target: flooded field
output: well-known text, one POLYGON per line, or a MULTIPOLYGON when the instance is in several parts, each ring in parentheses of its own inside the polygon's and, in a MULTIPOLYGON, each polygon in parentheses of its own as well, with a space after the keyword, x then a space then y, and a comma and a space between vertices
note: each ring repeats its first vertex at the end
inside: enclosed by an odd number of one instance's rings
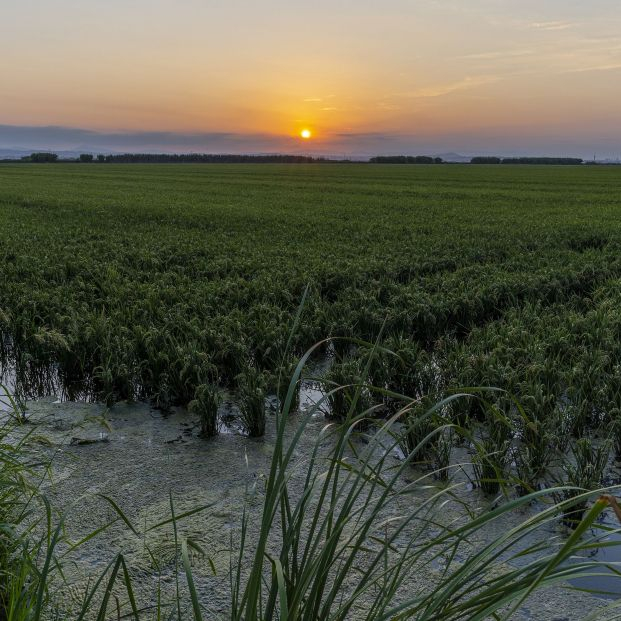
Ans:
MULTIPOLYGON (((178 552, 170 523, 140 536, 131 532, 103 495, 114 500, 140 532, 171 517, 170 495, 177 515, 205 505, 206 509, 179 521, 179 534, 196 542, 205 553, 192 555, 194 577, 201 602, 211 619, 225 618, 230 604, 230 566, 235 563, 244 506, 249 514, 249 538, 256 536, 263 498, 262 493, 275 440, 274 420, 271 415, 264 440, 249 439, 232 429, 209 441, 198 437, 198 423, 182 408, 166 416, 144 404, 118 404, 109 409, 100 404, 61 402, 52 397, 27 403, 28 424, 22 428, 30 433, 34 454, 52 459, 49 473, 42 473, 41 489, 64 518, 70 540, 77 541, 99 526, 115 520, 113 525, 70 555, 65 571, 68 585, 52 584, 53 599, 63 609, 79 603, 88 584, 104 570, 116 552, 122 551, 127 561, 139 602, 148 606, 159 590, 162 601, 173 601, 177 588, 186 593, 187 587, 182 577, 177 584, 178 552)), ((607 601, 560 586, 535 594, 513 619, 580 620, 607 601)), ((463 514, 462 501, 475 511, 490 507, 493 501, 471 488, 465 475, 457 469, 454 479, 454 500, 443 504, 442 517, 447 523, 463 514)), ((312 416, 301 442, 296 446, 291 488, 299 493, 304 487, 303 470, 297 471, 308 459, 317 436, 328 423, 319 411, 312 416)), ((491 540, 544 506, 534 505, 497 519, 485 533, 491 540)), ((430 587, 440 575, 442 565, 435 562, 409 578, 405 590, 420 591, 430 587)), ((389 518, 409 509, 415 501, 427 496, 440 484, 431 478, 422 482, 415 494, 390 507, 389 518)), ((521 544, 525 549, 538 538, 560 537, 563 531, 555 521, 521 544)), ((320 393, 311 389, 302 393, 302 402, 308 407, 320 393)), ((287 435, 294 433, 302 414, 290 418, 287 435)), ((407 475, 413 480, 425 474, 414 469, 407 475)), ((398 466, 401 458, 396 450, 390 459, 398 466)), ((364 435, 354 440, 363 447, 364 435)), ((223 413, 230 412, 231 406, 223 405, 223 413)), ((484 540, 471 542, 472 546, 482 545, 484 540)), ((468 459, 464 452, 455 461, 468 459)))
MULTIPOLYGON (((500 166, 247 165, 14 166, 0 168, 0 377, 17 394, 32 463, 52 461, 48 473, 37 467, 41 487, 73 543, 103 528, 73 551, 64 571, 70 588, 52 579, 50 594, 64 614, 121 551, 129 572, 113 588, 118 618, 133 601, 119 583, 131 578, 137 602, 151 613, 157 605, 199 606, 216 619, 232 606, 231 569, 239 567, 239 584, 254 580, 248 599, 259 602, 266 582, 282 608, 287 596, 303 607, 312 594, 310 577, 300 581, 296 553, 305 548, 308 524, 289 509, 308 503, 327 530, 347 496, 350 472, 377 493, 393 477, 390 500, 378 507, 349 571, 339 575, 340 539, 357 530, 357 504, 350 505, 326 569, 310 564, 319 582, 312 618, 322 618, 324 588, 348 609, 336 619, 353 618, 385 591, 396 604, 416 599, 413 618, 463 619, 495 610, 496 576, 513 576, 515 598, 549 575, 545 554, 515 555, 541 541, 560 554, 563 542, 595 562, 618 563, 616 548, 583 539, 617 527, 598 490, 617 491, 621 453, 621 343, 620 176, 609 167, 500 166), (312 349, 314 361, 330 359, 316 384, 304 383, 300 399, 303 412, 325 396, 295 445, 285 473, 278 469, 283 454, 275 429, 276 414, 298 360, 312 349), (304 470, 316 458, 321 480, 335 462, 345 484, 341 494, 316 497, 304 470), (393 593, 380 579, 381 564, 397 557, 406 569, 393 593), (511 537, 511 548, 490 559, 493 569, 472 568, 474 551, 504 544, 511 537), (404 403, 410 404, 397 424, 399 439, 377 429, 404 403), (188 546, 197 595, 187 585, 182 542, 188 546), (454 574, 466 577, 459 592, 439 596, 454 574), (379 564, 373 588, 359 588, 369 571, 374 557, 379 564), (546 521, 526 537, 518 526, 539 519, 546 521), (271 493, 278 497, 278 510, 265 513, 271 493), (436 556, 425 544, 439 540, 444 548, 436 556), (453 543, 455 522, 468 533, 453 543), (276 492, 269 468, 283 475, 276 492), (352 419, 365 429, 347 436, 352 419), (588 529, 573 541, 570 527, 588 529), (450 400, 465 387, 469 397, 450 400), (175 537, 171 515, 180 516, 175 537)), ((536 593, 514 618, 579 619, 610 602, 619 591, 614 565, 573 585, 611 593, 604 597, 563 589, 563 571, 550 592, 536 593)), ((304 418, 293 401, 286 414, 286 440, 293 440, 304 418)), ((564 558, 562 567, 582 567, 581 560, 564 558)), ((315 535, 313 550, 323 550, 323 532, 315 535)), ((252 609, 235 617, 255 619, 252 609)), ((59 551, 72 547, 63 537, 59 551)))

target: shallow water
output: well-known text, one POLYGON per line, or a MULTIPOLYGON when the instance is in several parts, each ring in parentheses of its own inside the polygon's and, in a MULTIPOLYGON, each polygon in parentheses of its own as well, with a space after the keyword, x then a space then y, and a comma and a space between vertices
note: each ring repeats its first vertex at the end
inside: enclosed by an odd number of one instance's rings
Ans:
POLYGON ((13 410, 9 397, 14 394, 14 384, 12 375, 8 374, 0 374, 0 412, 8 412, 13 410))
MULTIPOLYGON (((251 517, 249 537, 255 536, 257 519, 261 512, 262 492, 275 437, 274 417, 270 415, 265 439, 247 439, 230 426, 228 432, 208 441, 198 437, 198 422, 185 410, 177 409, 167 416, 145 404, 118 404, 109 409, 100 404, 64 402, 49 397, 28 403, 29 428, 36 443, 33 450, 52 459, 51 476, 45 479, 41 489, 64 516, 69 536, 75 541, 116 516, 112 506, 99 495, 112 497, 139 531, 169 517, 171 497, 177 514, 207 504, 209 508, 179 522, 179 534, 198 542, 218 571, 214 577, 208 558, 195 554, 192 560, 195 582, 209 618, 224 618, 227 612, 230 551, 236 547, 244 502, 251 517)), ((133 534, 119 521, 75 552, 65 571, 71 587, 60 586, 53 596, 66 607, 80 599, 89 578, 98 575, 116 552, 123 551, 128 563, 138 599, 145 604, 152 601, 159 584, 165 599, 175 593, 175 565, 178 561, 171 527, 163 527, 139 538, 133 534), (149 550, 158 560, 160 567, 155 568, 149 550)), ((604 603, 602 599, 559 587, 535 595, 514 619, 577 620, 604 603)), ((295 464, 303 464, 326 421, 322 415, 313 416, 302 440, 296 449, 295 464)), ((491 539, 538 510, 534 507, 492 523, 484 535, 491 539)), ((489 500, 475 491, 467 491, 467 477, 458 472, 455 477, 465 483, 459 497, 472 507, 489 505, 489 500)), ((437 568, 412 577, 406 587, 411 590, 426 589, 441 570, 437 568)), ((307 408, 321 398, 322 392, 316 384, 305 384, 301 402, 307 408)), ((445 506, 446 519, 454 518, 462 512, 458 504, 445 506)), ((292 473, 292 490, 302 489, 303 479, 292 473)), ((411 499, 390 510, 399 513, 411 507, 411 499)), ((298 419, 292 416, 287 434, 296 430, 298 419)), ((548 536, 560 536, 556 525, 550 525, 548 536)), ((460 462, 468 459, 464 449, 454 457, 460 462)), ((181 580, 180 591, 185 592, 185 582, 181 580)), ((412 470, 412 479, 421 475, 412 470)), ((398 455, 390 457, 398 464, 398 455)))

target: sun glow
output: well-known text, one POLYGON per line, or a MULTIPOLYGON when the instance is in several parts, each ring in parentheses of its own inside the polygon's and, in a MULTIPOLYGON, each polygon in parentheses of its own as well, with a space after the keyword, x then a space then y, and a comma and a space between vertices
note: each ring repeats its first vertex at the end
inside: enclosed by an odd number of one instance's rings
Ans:
POLYGON ((300 137, 303 139, 307 140, 311 138, 312 134, 310 130, 308 129, 302 129, 300 133, 300 137))

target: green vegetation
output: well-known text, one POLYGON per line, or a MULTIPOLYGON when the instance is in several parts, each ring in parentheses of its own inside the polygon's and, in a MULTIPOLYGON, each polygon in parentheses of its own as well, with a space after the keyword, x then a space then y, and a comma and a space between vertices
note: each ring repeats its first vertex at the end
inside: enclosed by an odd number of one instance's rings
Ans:
MULTIPOLYGON (((290 373, 294 358, 324 337, 338 337, 318 355, 337 357, 323 379, 324 387, 370 384, 356 396, 351 386, 328 396, 333 415, 342 420, 352 404, 358 412, 374 406, 373 417, 395 411, 400 394, 417 399, 417 413, 460 387, 493 386, 501 390, 458 401, 426 422, 410 417, 406 450, 411 452, 437 425, 454 424, 462 430, 451 441, 466 442, 475 464, 474 482, 492 494, 512 486, 524 493, 557 479, 564 460, 584 434, 619 436, 621 393, 616 380, 621 364, 621 272, 620 177, 615 168, 577 167, 270 165, 1 166, 0 173, 0 358, 5 369, 15 369, 18 388, 35 395, 60 385, 69 397, 87 394, 109 402, 146 398, 163 409, 192 402, 207 437, 216 433, 217 386, 235 394, 249 435, 263 434, 267 395, 275 392, 283 403, 286 396, 279 378, 290 373), (365 375, 364 350, 354 339, 374 340, 381 331, 383 345, 397 355, 378 354, 365 375), (305 290, 306 298, 298 329, 290 336, 293 317, 305 290)), ((430 437, 417 459, 430 464, 446 463, 450 450, 443 435, 440 444, 430 437)))
POLYGON ((218 386, 203 384, 196 388, 195 399, 189 403, 188 408, 192 413, 197 415, 199 420, 200 425, 201 435, 206 438, 215 436, 218 432, 218 408, 222 399, 218 386))
POLYGON ((237 382, 239 393, 240 419, 246 431, 250 437, 260 437, 264 435, 266 423, 266 410, 267 382, 264 373, 250 365, 247 370, 240 374, 237 378, 237 382))

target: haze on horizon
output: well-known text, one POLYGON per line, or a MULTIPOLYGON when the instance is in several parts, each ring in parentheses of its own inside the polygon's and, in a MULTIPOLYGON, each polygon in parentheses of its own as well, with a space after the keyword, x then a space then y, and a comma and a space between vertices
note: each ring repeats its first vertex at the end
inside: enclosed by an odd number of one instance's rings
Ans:
POLYGON ((0 148, 121 151, 284 152, 363 154, 445 152, 566 155, 612 157, 621 155, 621 8, 617 0, 524 0, 519 3, 507 0, 340 0, 291 1, 139 0, 22 0, 0 6, 0 85, 0 148), (301 142, 298 132, 308 126, 313 132, 313 140, 301 142))

